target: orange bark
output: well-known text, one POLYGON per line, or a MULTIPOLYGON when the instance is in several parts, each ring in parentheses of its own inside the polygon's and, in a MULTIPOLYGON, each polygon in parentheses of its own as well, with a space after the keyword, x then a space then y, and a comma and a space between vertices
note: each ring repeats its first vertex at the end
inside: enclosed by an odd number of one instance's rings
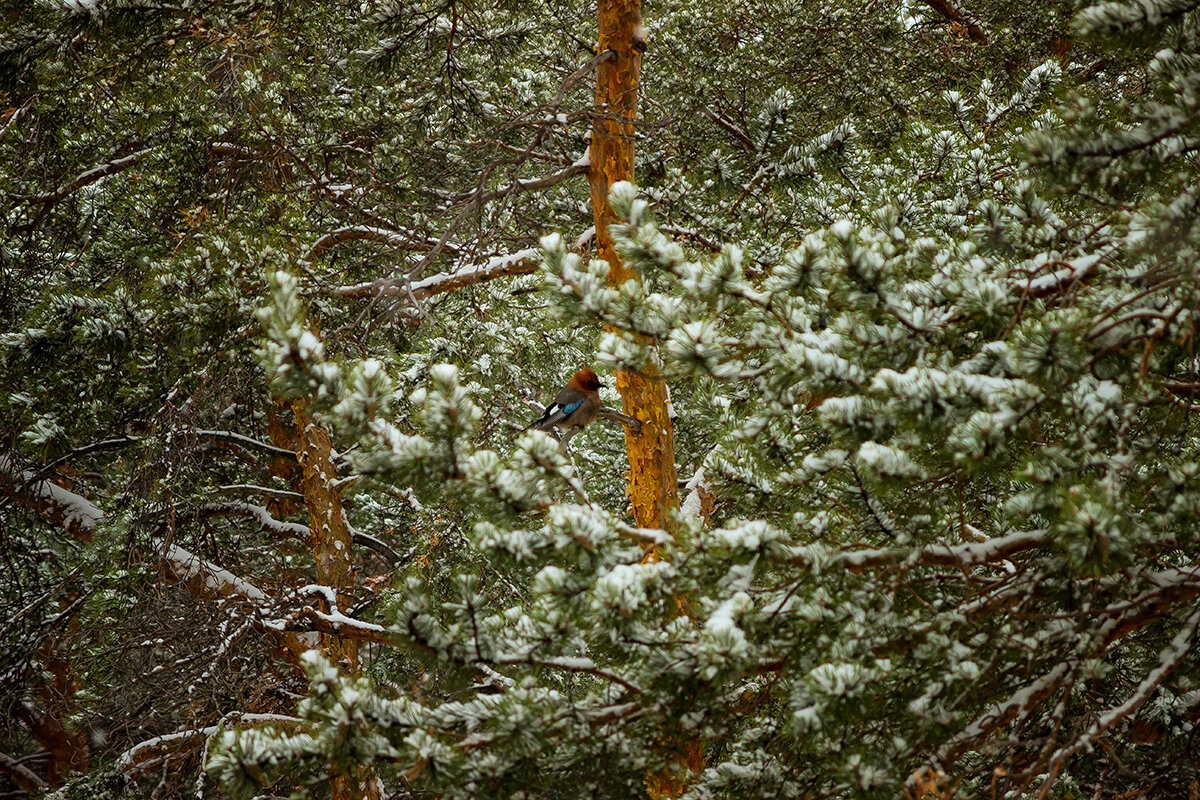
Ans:
MULTIPOLYGON (((300 439, 298 458, 302 471, 301 488, 310 519, 311 543, 316 569, 317 584, 334 589, 341 608, 343 593, 353 585, 352 536, 344 512, 340 495, 334 485, 338 477, 332 458, 332 443, 329 433, 313 418, 307 400, 297 400, 292 404, 300 439)), ((350 672, 357 668, 357 642, 328 634, 322 634, 322 645, 329 658, 350 672)))
MULTIPOLYGON (((332 442, 328 431, 314 419, 308 400, 296 400, 292 406, 299 435, 298 459, 301 469, 301 488, 309 515, 317 582, 334 590, 341 611, 349 600, 348 590, 353 586, 354 566, 352 555, 352 535, 344 510, 339 490, 335 486, 338 476, 333 460, 332 442)), ((359 767, 348 773, 331 774, 330 792, 333 800, 375 800, 379 797, 378 784, 367 769, 359 767)), ((358 644, 356 640, 331 633, 322 633, 322 647, 328 658, 350 674, 358 671, 358 644)))
MULTIPOLYGON (((613 183, 634 180, 634 135, 642 52, 646 49, 645 34, 641 21, 640 0, 598 0, 599 37, 598 53, 611 55, 597 64, 597 84, 588 172, 599 256, 610 264, 610 283, 618 286, 639 276, 617 255, 608 226, 617 219, 607 199, 613 183)), ((616 381, 625 413, 641 422, 641 427, 624 427, 629 464, 629 497, 637 526, 670 530, 679 502, 673 438, 666 384, 658 369, 656 355, 641 371, 617 370, 616 381)), ((652 800, 681 796, 704 764, 703 743, 699 738, 665 744, 679 768, 646 775, 646 789, 652 800)), ((653 548, 646 554, 649 561, 659 557, 653 548)))
POLYGON ((36 707, 32 702, 18 702, 15 706, 16 717, 49 753, 46 782, 50 789, 60 788, 71 774, 87 774, 89 767, 90 750, 86 732, 67 723, 73 709, 78 684, 74 671, 62 652, 60 641, 50 637, 42 644, 41 651, 42 683, 40 689, 41 708, 36 707))
MULTIPOLYGON (((276 398, 272 406, 267 409, 267 427, 271 443, 277 447, 288 450, 299 451, 299 441, 296 431, 287 425, 287 406, 285 401, 276 398)), ((281 478, 294 487, 299 487, 301 483, 301 471, 295 459, 284 457, 278 457, 271 460, 269 469, 272 476, 281 478)), ((297 501, 287 498, 269 497, 266 502, 266 506, 272 515, 281 518, 288 517, 297 510, 297 501)))
MULTIPOLYGON (((597 90, 589 157, 589 179, 599 255, 610 263, 610 280, 615 286, 639 277, 617 254, 607 227, 617 219, 607 199, 612 184, 633 180, 633 146, 642 50, 645 46, 640 13, 640 0, 601 0, 599 4, 599 51, 613 54, 597 65, 597 90)), ((678 509, 677 475, 674 459, 673 426, 669 417, 666 384, 653 362, 639 372, 617 370, 617 388, 622 397, 624 412, 642 422, 641 431, 626 427, 625 434, 630 467, 629 492, 635 522, 642 527, 664 529, 670 527, 670 513, 678 509)))

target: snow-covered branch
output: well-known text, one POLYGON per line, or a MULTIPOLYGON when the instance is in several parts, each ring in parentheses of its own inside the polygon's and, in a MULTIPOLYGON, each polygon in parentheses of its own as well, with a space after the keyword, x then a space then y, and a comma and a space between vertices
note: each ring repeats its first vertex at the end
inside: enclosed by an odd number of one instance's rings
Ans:
POLYGON ((1018 285, 1019 290, 1031 297, 1044 298, 1063 293, 1071 289, 1094 273, 1101 260, 1100 256, 1091 256, 1086 258, 1082 258, 1073 263, 1059 260, 1049 261, 1042 265, 1043 268, 1048 267, 1055 268, 1054 272, 1029 279, 1024 285, 1018 285))
POLYGON ((688 492, 680 506, 680 512, 683 517, 695 519, 706 523, 714 508, 715 498, 711 481, 706 475, 704 468, 700 467, 687 482, 684 487, 688 492))
POLYGON ((254 585, 217 565, 207 561, 176 545, 170 544, 163 553, 163 558, 169 568, 185 581, 194 580, 217 596, 224 597, 235 595, 260 603, 269 600, 268 596, 254 585))
POLYGON ((278 457, 295 459, 297 456, 296 452, 272 445, 235 432, 219 430, 196 430, 195 434, 205 438, 222 440, 253 448, 278 457))
POLYGON ((936 761, 943 765, 952 764, 958 756, 994 731, 1014 720, 1028 714, 1064 684, 1074 668, 1074 663, 1070 661, 1061 661, 1040 677, 1012 693, 1008 699, 992 706, 939 749, 936 761))
POLYGON ((1050 535, 1046 529, 1013 533, 979 542, 957 545, 935 544, 917 550, 887 549, 868 549, 847 551, 839 554, 838 561, 850 569, 907 563, 926 565, 957 566, 971 566, 1002 561, 1017 553, 1039 548, 1049 541, 1050 535))
MULTIPOLYGON (((372 226, 354 225, 340 228, 325 234, 318 239, 302 259, 302 263, 310 263, 319 258, 332 247, 345 241, 362 240, 386 244, 396 249, 414 251, 427 252, 438 246, 438 240, 410 231, 394 231, 372 226)), ((456 245, 448 243, 442 245, 442 251, 453 256, 460 251, 456 245)))
POLYGON ((343 639, 381 644, 396 644, 396 636, 381 626, 350 617, 338 611, 325 612, 307 605, 301 612, 313 630, 336 636, 343 639))
POLYGON ((200 512, 206 516, 218 516, 237 515, 249 517, 255 520, 263 530, 274 535, 287 538, 295 538, 308 543, 311 539, 311 532, 307 526, 297 523, 291 523, 275 519, 265 507, 242 502, 224 502, 204 506, 200 512))
POLYGON ((8 118, 0 129, 0 138, 3 138, 10 128, 27 115, 31 104, 27 102, 26 105, 20 107, 14 110, 10 113, 8 118))
MULTIPOLYGON (((88 539, 95 527, 104 519, 104 512, 85 498, 45 480, 37 480, 33 473, 26 471, 16 474, 8 457, 0 456, 0 487, 8 483, 14 494, 49 521, 61 527, 77 539, 88 539)), ((265 608, 273 603, 272 598, 253 584, 175 544, 168 544, 159 556, 170 572, 181 581, 190 583, 217 597, 237 596, 252 603, 257 608, 265 608)), ((294 633, 282 633, 281 643, 296 658, 311 644, 294 633)))
POLYGON ((263 713, 237 713, 227 715, 221 724, 179 731, 154 737, 139 743, 122 753, 117 760, 117 766, 128 778, 132 772, 148 769, 160 763, 165 757, 202 746, 210 736, 231 725, 240 726, 262 724, 273 724, 296 725, 302 721, 298 718, 286 715, 263 713))
POLYGON ((502 654, 490 659, 477 659, 472 662, 501 666, 510 665, 526 665, 597 676, 616 683, 634 694, 642 694, 644 690, 612 672, 599 668, 590 658, 574 657, 548 657, 544 658, 502 654))
POLYGON ((107 176, 121 172, 137 164, 146 155, 151 152, 154 148, 147 148, 130 155, 112 161, 85 171, 66 184, 53 191, 37 195, 20 198, 34 204, 50 204, 58 202, 74 192, 107 176))
POLYGON ((486 202, 517 193, 537 190, 552 187, 579 175, 586 174, 590 165, 589 153, 585 152, 576 161, 559 171, 539 178, 521 179, 498 189, 487 191, 476 191, 456 198, 460 201, 474 200, 481 203, 486 202))
POLYGON ((0 454, 0 484, 11 496, 22 496, 27 505, 51 522, 65 529, 72 537, 84 540, 89 539, 95 526, 103 519, 104 513, 95 505, 80 495, 71 492, 47 480, 38 480, 34 473, 27 471, 17 471, 9 458, 0 454))
POLYGON ((380 296, 397 297, 402 303, 418 301, 463 287, 482 283, 499 278, 533 273, 540 264, 539 252, 533 247, 506 255, 496 256, 481 264, 464 264, 450 272, 437 274, 408 284, 405 278, 379 280, 338 287, 331 292, 338 297, 359 299, 380 296))

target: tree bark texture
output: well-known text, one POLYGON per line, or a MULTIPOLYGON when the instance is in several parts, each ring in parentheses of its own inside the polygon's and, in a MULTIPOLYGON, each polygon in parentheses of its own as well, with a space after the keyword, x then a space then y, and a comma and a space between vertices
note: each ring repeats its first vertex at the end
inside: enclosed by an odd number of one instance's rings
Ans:
POLYGON ((979 43, 985 42, 987 38, 985 30, 979 22, 972 14, 952 0, 922 0, 926 5, 962 29, 967 35, 970 40, 979 43))
MULTIPOLYGON (((349 596, 342 597, 353 585, 354 567, 352 552, 352 533, 345 515, 340 493, 335 484, 338 477, 334 460, 330 433, 313 418, 309 402, 303 398, 292 403, 300 440, 298 459, 302 470, 301 487, 309 514, 312 546, 318 584, 332 588, 337 598, 338 610, 342 611, 349 596)), ((357 767, 350 773, 331 773, 330 789, 332 800, 375 800, 379 797, 378 784, 367 768, 357 767)), ((356 674, 358 666, 358 642, 351 638, 322 633, 322 648, 329 659, 348 673, 356 674)))
MULTIPOLYGON (((307 400, 296 400, 292 406, 300 436, 299 462, 302 470, 301 487, 310 519, 311 543, 316 570, 317 584, 334 589, 341 610, 343 592, 350 588, 353 582, 352 535, 345 516, 340 495, 334 485, 338 476, 332 457, 332 443, 329 433, 313 417, 307 400)), ((322 647, 331 660, 349 672, 357 671, 357 642, 329 634, 322 634, 322 647)))
MULTIPOLYGON (((642 51, 645 47, 639 0, 600 0, 598 5, 599 27, 599 53, 612 52, 612 56, 597 63, 597 84, 588 172, 599 256, 610 264, 610 282, 617 285, 639 277, 617 254, 607 227, 617 219, 607 200, 611 186, 620 181, 633 181, 634 123, 636 115, 642 51)), ((670 513, 678 509, 679 502, 672 427, 666 385, 654 360, 640 372, 617 370, 616 381, 625 413, 642 422, 640 431, 626 426, 625 435, 630 468, 629 495, 637 526, 664 530, 670 526, 670 513)))
MULTIPOLYGON (((634 180, 634 138, 642 51, 646 49, 645 33, 641 21, 640 0, 598 0, 599 39, 597 54, 612 53, 597 63, 597 83, 588 172, 599 256, 610 264, 610 282, 616 286, 641 277, 622 260, 615 250, 608 226, 617 219, 607 199, 613 183, 634 180)), ((629 464, 629 496, 636 524, 643 528, 669 529, 679 506, 672 423, 666 384, 658 369, 657 351, 642 371, 617 370, 616 381, 625 413, 641 422, 641 426, 624 427, 629 464)), ((682 742, 670 741, 663 744, 670 752, 675 768, 647 774, 645 784, 650 799, 657 800, 681 796, 703 765, 703 742, 697 738, 682 742)), ((651 548, 646 559, 656 559, 659 555, 651 548)))

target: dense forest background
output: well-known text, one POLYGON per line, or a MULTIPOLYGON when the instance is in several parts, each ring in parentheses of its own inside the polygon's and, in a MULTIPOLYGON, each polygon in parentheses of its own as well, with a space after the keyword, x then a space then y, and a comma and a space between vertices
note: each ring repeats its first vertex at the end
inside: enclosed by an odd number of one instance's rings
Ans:
POLYGON ((1200 302, 1200 0, 739 0, 715 1, 383 0, 0 0, 0 797, 654 798, 1200 798, 1200 541, 1200 364, 1193 350, 1200 302), (561 445, 549 434, 523 430, 581 366, 601 373, 608 414, 561 445))

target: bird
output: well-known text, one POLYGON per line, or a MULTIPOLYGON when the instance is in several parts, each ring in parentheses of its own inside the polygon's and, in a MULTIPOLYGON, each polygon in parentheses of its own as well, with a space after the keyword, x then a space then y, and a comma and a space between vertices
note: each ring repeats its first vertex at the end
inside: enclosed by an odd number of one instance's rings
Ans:
POLYGON ((553 401, 545 410, 541 418, 528 425, 525 430, 536 430, 549 431, 556 427, 575 432, 570 429, 580 429, 596 419, 600 408, 600 398, 596 390, 604 385, 591 368, 585 367, 578 370, 563 389, 558 392, 553 401))

